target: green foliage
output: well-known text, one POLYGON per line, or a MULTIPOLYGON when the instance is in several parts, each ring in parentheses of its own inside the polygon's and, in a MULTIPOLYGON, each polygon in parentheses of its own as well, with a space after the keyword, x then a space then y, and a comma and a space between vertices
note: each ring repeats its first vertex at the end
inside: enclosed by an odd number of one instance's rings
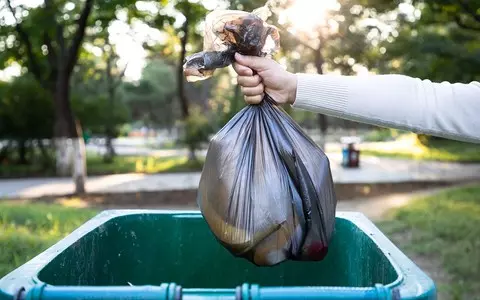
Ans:
MULTIPOLYGON (((53 135, 54 111, 52 98, 50 94, 44 90, 36 80, 29 75, 25 75, 14 79, 12 82, 2 82, 0 88, 0 137, 10 139, 22 139, 26 140, 44 138, 51 138, 53 135)), ((104 133, 104 126, 108 120, 107 117, 112 110, 105 96, 95 97, 91 95, 90 98, 81 98, 74 95, 72 101, 73 110, 86 130, 90 130, 94 133, 104 133)), ((113 124, 118 127, 129 120, 129 113, 125 103, 119 102, 113 107, 113 124)))
MULTIPOLYGON (((37 61, 37 69, 41 79, 47 81, 51 80, 52 73, 56 72, 58 67, 55 61, 49 61, 48 54, 59 53, 68 50, 64 47, 70 46, 68 42, 74 39, 80 15, 85 7, 85 1, 79 0, 60 1, 48 1, 49 7, 45 4, 35 7, 23 5, 15 6, 15 1, 10 1, 17 17, 17 23, 21 23, 22 30, 29 40, 33 57, 28 56, 29 51, 27 43, 23 40, 22 35, 13 24, 7 23, 5 16, 13 15, 7 5, 3 5, 0 9, 1 14, 0 23, 0 48, 4 48, 4 51, 0 51, 0 70, 14 61, 18 62, 21 66, 29 68, 30 73, 34 71, 34 60, 37 61), (58 30, 62 30, 63 41, 59 40, 58 30), (49 50, 45 48, 48 43, 49 50)), ((128 12, 126 21, 130 21, 136 17, 144 17, 144 12, 138 10, 134 0, 110 0, 108 1, 94 1, 92 12, 87 21, 87 32, 93 33, 105 31, 111 22, 117 19, 117 12, 122 9, 128 12)))
POLYGON ((55 175, 55 171, 51 166, 46 168, 44 163, 39 160, 31 160, 29 164, 17 164, 18 158, 16 154, 12 152, 9 157, 0 163, 0 178, 3 179, 37 177, 51 177, 55 175))
POLYGON ((0 138, 7 139, 21 139, 26 140, 33 139, 48 138, 52 136, 53 124, 54 120, 53 113, 53 105, 51 95, 42 88, 35 79, 28 75, 15 78, 12 82, 4 82, 0 83, 0 138))
POLYGON ((173 125, 178 115, 175 102, 177 89, 176 91, 175 71, 172 67, 161 60, 152 60, 147 65, 142 72, 142 76, 138 83, 124 83, 123 87, 120 93, 131 110, 133 118, 137 120, 143 120, 145 125, 169 128, 173 125))
POLYGON ((480 257, 478 253, 478 246, 480 242, 480 185, 453 189, 426 198, 415 200, 409 205, 392 212, 392 220, 381 224, 381 228, 394 237, 397 235, 408 236, 401 241, 401 247, 409 251, 431 258, 439 260, 452 278, 452 286, 446 292, 451 292, 460 299, 477 299, 480 295, 480 287, 477 280, 480 276, 480 257))
POLYGON ((187 145, 195 149, 199 149, 202 144, 209 141, 209 135, 214 131, 209 119, 205 113, 201 108, 193 104, 190 108, 190 115, 186 120, 181 122, 184 132, 179 142, 182 144, 187 145))
POLYGON ((124 125, 120 126, 118 136, 121 137, 127 137, 132 130, 132 126, 129 124, 122 124, 124 125))
POLYGON ((393 43, 384 43, 387 50, 384 58, 390 62, 390 67, 393 71, 416 77, 428 79, 435 81, 468 82, 480 79, 480 28, 480 15, 476 11, 480 6, 480 1, 414 1, 421 13, 421 18, 413 22, 409 21, 402 22, 398 36, 393 43))
POLYGON ((458 27, 463 29, 480 32, 480 15, 479 11, 480 5, 480 0, 471 0, 467 1, 461 0, 414 0, 413 3, 418 5, 424 5, 422 22, 426 24, 454 22, 458 27))
POLYGON ((215 75, 211 80, 212 82, 212 88, 211 95, 208 102, 208 109, 210 113, 210 119, 215 130, 218 130, 222 127, 236 114, 247 105, 243 100, 243 96, 241 93, 240 86, 232 83, 232 79, 225 68, 217 71, 215 75))
POLYGON ((154 28, 162 28, 167 37, 164 43, 153 45, 146 44, 144 47, 150 50, 153 57, 160 57, 164 60, 178 67, 178 61, 180 58, 180 51, 176 47, 181 44, 181 39, 185 33, 185 22, 187 22, 187 41, 192 48, 192 52, 200 52, 203 45, 203 27, 198 26, 204 19, 208 12, 201 2, 185 0, 175 0, 167 2, 166 9, 160 9, 160 13, 156 15, 150 23, 147 19, 147 23, 154 28))
POLYGON ((0 278, 6 274, 35 256, 78 227, 83 223, 94 216, 96 212, 92 210, 88 210, 67 208, 56 205, 37 204, 18 202, 5 202, 0 204, 0 278))
POLYGON ((106 129, 105 125, 111 122, 115 131, 113 136, 118 136, 122 125, 129 121, 129 112, 125 103, 118 101, 112 108, 105 94, 97 97, 86 98, 72 97, 72 108, 75 114, 80 121, 84 130, 91 132, 93 134, 106 135, 106 129))

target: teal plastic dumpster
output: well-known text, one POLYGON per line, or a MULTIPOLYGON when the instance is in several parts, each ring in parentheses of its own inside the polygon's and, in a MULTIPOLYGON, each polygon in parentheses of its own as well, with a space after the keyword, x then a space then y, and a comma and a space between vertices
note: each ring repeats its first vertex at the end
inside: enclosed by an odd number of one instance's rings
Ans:
POLYGON ((27 299, 31 300, 108 299, 263 299, 436 299, 436 292, 434 282, 383 235, 369 220, 359 213, 338 213, 334 236, 326 260, 319 262, 286 262, 273 267, 257 267, 245 260, 234 257, 218 243, 199 212, 187 211, 116 210, 103 212, 83 225, 68 236, 0 280, 0 300, 27 299))

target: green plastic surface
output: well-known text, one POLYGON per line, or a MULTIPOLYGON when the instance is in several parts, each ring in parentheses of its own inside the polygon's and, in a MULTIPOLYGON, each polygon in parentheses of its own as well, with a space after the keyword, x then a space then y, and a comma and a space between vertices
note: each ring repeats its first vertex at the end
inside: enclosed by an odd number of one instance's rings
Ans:
MULTIPOLYGON (((363 215, 356 213, 338 213, 335 232, 326 260, 319 262, 286 262, 273 267, 258 267, 241 258, 235 258, 217 242, 199 212, 189 212, 122 210, 104 212, 85 224, 66 238, 46 251, 0 280, 0 300, 11 300, 20 287, 26 288, 25 294, 32 290, 30 294, 41 293, 32 289, 46 284, 51 289, 60 286, 75 286, 77 292, 81 293, 81 287, 110 286, 122 287, 151 285, 156 286, 167 283, 173 283, 182 286, 185 300, 190 296, 212 298, 222 295, 235 295, 235 288, 245 283, 259 285, 258 297, 262 298, 262 288, 291 287, 290 292, 301 293, 302 287, 307 291, 309 287, 341 287, 345 290, 364 287, 374 289, 376 284, 380 284, 390 291, 388 298, 400 295, 401 299, 435 299, 435 287, 432 281, 404 255, 363 215)), ((44 299, 48 293, 43 295, 32 299, 44 299)), ((274 290, 270 295, 276 295, 274 290)))

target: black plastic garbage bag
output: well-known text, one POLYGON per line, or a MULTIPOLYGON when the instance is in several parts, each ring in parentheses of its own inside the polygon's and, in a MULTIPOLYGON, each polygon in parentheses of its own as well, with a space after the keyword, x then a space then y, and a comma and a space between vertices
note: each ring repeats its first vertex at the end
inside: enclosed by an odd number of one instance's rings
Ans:
POLYGON ((246 107, 230 120, 216 135, 210 143, 198 191, 198 203, 202 213, 212 231, 221 243, 235 255, 244 257, 258 265, 274 265, 286 260, 321 260, 326 255, 330 239, 334 230, 336 199, 328 158, 321 150, 284 111, 274 105, 271 99, 267 96, 261 104, 246 107))
MULTIPOLYGON (((197 200, 201 211, 212 232, 223 246, 236 256, 243 257, 257 265, 266 266, 274 265, 286 260, 300 260, 313 261, 322 260, 327 253, 335 222, 336 199, 329 161, 323 152, 281 108, 277 107, 272 99, 267 94, 261 104, 248 106, 233 117, 215 136, 210 143, 200 181, 197 200)), ((265 23, 265 7, 251 13, 232 11, 216 11, 207 15, 204 45, 204 51, 190 56, 185 60, 184 71, 188 81, 202 80, 212 76, 215 69, 228 66, 234 61, 234 53, 263 56, 269 55, 279 47, 279 37, 276 28, 265 23)))

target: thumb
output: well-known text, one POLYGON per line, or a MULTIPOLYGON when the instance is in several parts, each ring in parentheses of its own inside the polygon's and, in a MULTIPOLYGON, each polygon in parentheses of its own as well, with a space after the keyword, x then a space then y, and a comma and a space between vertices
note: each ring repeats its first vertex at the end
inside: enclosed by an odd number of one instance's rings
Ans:
POLYGON ((269 65, 269 61, 266 58, 254 56, 248 56, 242 55, 238 53, 235 53, 235 57, 236 61, 240 64, 248 67, 256 71, 261 71, 267 69, 269 65))

